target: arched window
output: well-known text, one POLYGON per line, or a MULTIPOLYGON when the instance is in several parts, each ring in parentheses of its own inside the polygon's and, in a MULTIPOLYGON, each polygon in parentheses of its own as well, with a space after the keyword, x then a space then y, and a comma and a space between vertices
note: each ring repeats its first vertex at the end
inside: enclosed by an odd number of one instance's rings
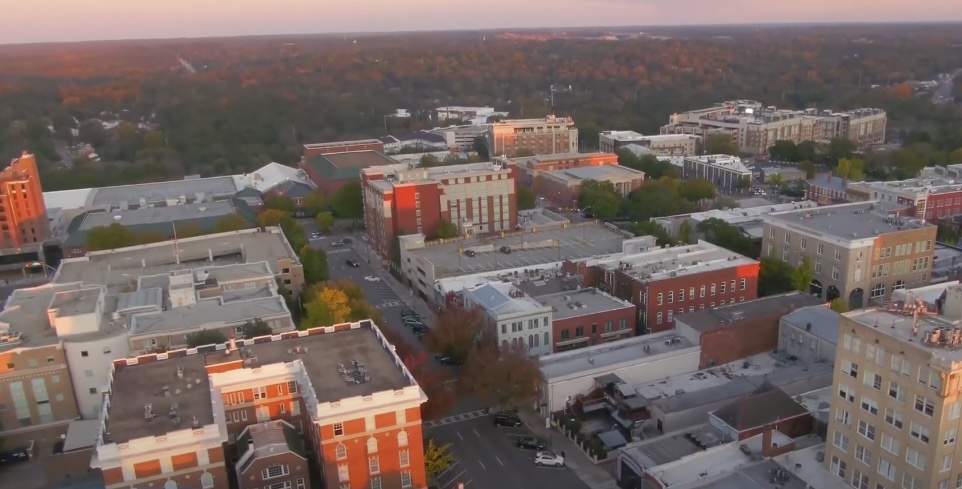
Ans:
POLYGON ((404 431, 400 431, 397 436, 397 444, 399 447, 403 447, 408 445, 408 434, 404 431))
POLYGON ((533 337, 533 345, 534 347, 538 347, 539 345, 539 339, 540 339, 538 334, 534 334, 533 337))
POLYGON ((214 486, 214 481, 213 476, 210 472, 206 472, 201 475, 201 485, 203 489, 212 489, 214 486))
POLYGON ((871 297, 875 298, 877 297, 881 297, 885 295, 885 285, 881 283, 874 285, 872 289, 871 297))
POLYGON ((367 450, 369 454, 372 454, 377 452, 378 448, 378 443, 375 437, 371 436, 367 441, 367 450))
POLYGON ((533 335, 529 335, 528 340, 528 348, 532 348, 534 346, 534 342, 533 335))
POLYGON ((509 346, 508 340, 504 339, 506 340, 502 340, 502 349, 506 350, 510 347, 509 346))
POLYGON ((517 338, 512 338, 511 343, 512 348, 516 348, 517 346, 517 338))
POLYGON ((164 489, 177 489, 177 482, 173 480, 167 480, 164 485, 164 489))
POLYGON ((347 447, 343 444, 338 444, 335 449, 336 460, 342 460, 347 458, 347 447))
POLYGON ((544 332, 543 335, 543 343, 546 347, 549 346, 550 341, 549 340, 549 334, 548 332, 544 332))

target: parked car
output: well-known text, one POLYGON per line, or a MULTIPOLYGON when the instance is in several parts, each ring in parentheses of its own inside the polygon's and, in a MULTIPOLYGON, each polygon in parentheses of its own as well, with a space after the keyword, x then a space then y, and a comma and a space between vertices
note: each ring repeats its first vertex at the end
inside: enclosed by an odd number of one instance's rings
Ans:
POLYGON ((0 466, 9 465, 28 461, 30 457, 27 449, 22 447, 6 451, 0 452, 0 466))
POLYGON ((505 254, 510 254, 512 250, 511 249, 509 246, 502 246, 501 248, 500 246, 500 251, 505 254))
POLYGON ((318 232, 312 232, 311 235, 311 239, 317 239, 321 237, 321 234, 318 232))
POLYGON ((430 329, 426 325, 422 324, 416 324, 412 326, 412 331, 415 335, 420 336, 429 333, 430 329))
POLYGON ((469 257, 473 257, 476 256, 476 252, 473 250, 466 250, 463 254, 469 257))
POLYGON ((352 259, 348 259, 345 263, 350 267, 356 268, 360 268, 360 263, 357 261, 352 259))
POLYGON ((519 438, 516 444, 518 448, 531 450, 542 451, 546 448, 545 444, 540 440, 532 436, 528 436, 519 438))
POLYGON ((539 466, 564 466, 564 458, 550 451, 539 451, 536 455, 534 463, 539 466))
POLYGON ((437 355, 436 354, 435 359, 443 365, 460 365, 464 362, 459 359, 454 358, 449 356, 437 355))
POLYGON ((381 281, 381 278, 376 276, 370 275, 369 276, 365 276, 364 280, 371 282, 377 282, 381 281))
POLYGON ((496 426, 509 427, 518 427, 522 426, 523 422, 516 414, 512 413, 497 413, 494 418, 494 423, 496 426))
POLYGON ((402 320, 403 323, 408 326, 420 325, 424 325, 423 324, 419 318, 410 316, 408 317, 403 317, 402 320))

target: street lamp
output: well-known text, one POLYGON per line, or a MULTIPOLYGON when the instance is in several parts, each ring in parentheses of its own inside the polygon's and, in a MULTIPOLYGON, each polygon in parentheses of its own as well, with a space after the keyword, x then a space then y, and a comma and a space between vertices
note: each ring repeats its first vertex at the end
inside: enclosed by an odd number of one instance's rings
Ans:
POLYGON ((577 210, 582 220, 581 222, 582 226, 583 234, 583 240, 581 241, 585 242, 586 238, 585 233, 586 235, 585 226, 585 221, 584 212, 593 207, 589 205, 583 208, 577 210))

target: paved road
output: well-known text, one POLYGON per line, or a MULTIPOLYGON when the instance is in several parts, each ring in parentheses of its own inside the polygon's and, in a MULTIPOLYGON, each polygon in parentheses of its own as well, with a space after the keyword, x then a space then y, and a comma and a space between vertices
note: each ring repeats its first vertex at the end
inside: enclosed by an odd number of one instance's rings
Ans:
POLYGON ((495 427, 491 415, 471 414, 444 424, 425 425, 426 436, 435 438, 441 444, 451 444, 451 452, 456 460, 455 464, 436 479, 440 489, 455 489, 458 482, 464 483, 466 489, 527 489, 541 487, 556 489, 588 489, 586 485, 570 469, 563 467, 537 467, 533 462, 535 452, 517 448, 515 444, 518 438, 532 434, 524 428, 511 428, 495 427))

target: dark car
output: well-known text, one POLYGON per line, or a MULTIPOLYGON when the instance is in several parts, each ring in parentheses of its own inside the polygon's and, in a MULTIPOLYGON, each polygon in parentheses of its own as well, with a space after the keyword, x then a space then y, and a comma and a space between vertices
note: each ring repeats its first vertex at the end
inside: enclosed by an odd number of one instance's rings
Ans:
POLYGON ((423 323, 419 318, 411 316, 407 316, 402 318, 402 321, 405 325, 410 326, 419 325, 423 325, 423 323))
POLYGON ((435 359, 443 365, 453 365, 451 366, 461 365, 463 362, 460 360, 449 356, 437 355, 436 354, 435 359))
POLYGON ((540 451, 545 449, 545 444, 540 440, 534 437, 530 436, 519 438, 516 444, 517 447, 522 449, 535 450, 540 451))
POLYGON ((520 418, 516 414, 510 413, 500 413, 495 415, 494 419, 494 423, 496 426, 511 427, 519 427, 523 424, 520 418))
POLYGON ((473 257, 476 256, 476 252, 473 250, 466 250, 463 254, 469 257, 473 257))
POLYGON ((350 259, 347 259, 345 263, 349 266, 355 268, 356 268, 360 267, 360 263, 358 261, 350 259))
POLYGON ((501 252, 505 254, 510 254, 512 250, 511 249, 510 247, 506 246, 502 246, 500 249, 501 252))
POLYGON ((18 448, 8 451, 0 452, 0 466, 9 465, 28 461, 30 457, 27 448, 18 448))

